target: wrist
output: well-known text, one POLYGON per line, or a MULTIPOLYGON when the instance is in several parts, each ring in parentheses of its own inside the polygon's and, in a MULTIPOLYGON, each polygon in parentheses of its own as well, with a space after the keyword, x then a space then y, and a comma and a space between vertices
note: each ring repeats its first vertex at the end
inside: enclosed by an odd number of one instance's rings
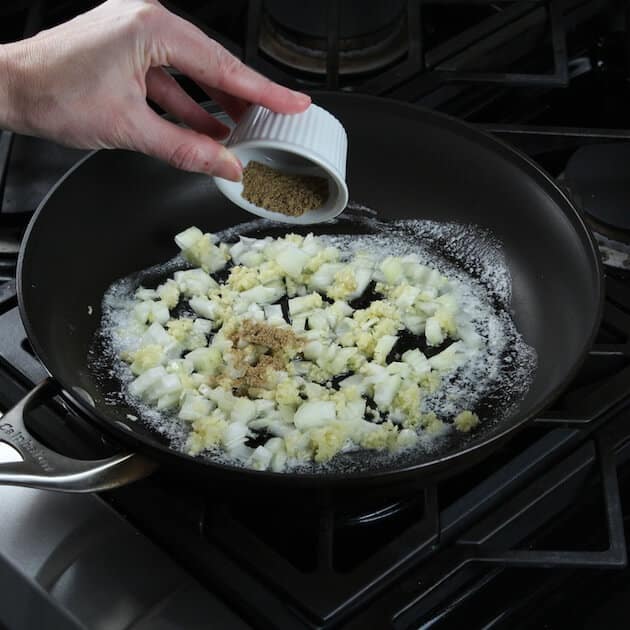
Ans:
POLYGON ((22 82, 23 66, 25 52, 20 42, 0 45, 0 129, 4 129, 19 132, 24 132, 24 105, 21 101, 20 94, 25 90, 19 86, 22 82))
POLYGON ((16 69, 15 56, 15 51, 12 44, 0 45, 0 129, 10 130, 14 130, 16 122, 16 114, 17 106, 15 96, 16 69))
POLYGON ((0 45, 0 130, 5 129, 9 129, 9 120, 11 116, 10 112, 12 108, 10 94, 11 90, 10 85, 12 81, 9 75, 11 71, 9 67, 9 54, 7 49, 8 45, 0 45))

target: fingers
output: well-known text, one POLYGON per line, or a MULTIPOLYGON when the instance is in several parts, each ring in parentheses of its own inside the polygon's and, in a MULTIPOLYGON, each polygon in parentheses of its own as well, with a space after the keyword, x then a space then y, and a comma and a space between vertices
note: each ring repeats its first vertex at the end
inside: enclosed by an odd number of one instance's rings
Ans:
POLYGON ((220 91, 220 90, 203 85, 200 85, 207 95, 221 107, 223 111, 227 113, 233 121, 238 122, 242 117, 249 107, 250 103, 229 94, 220 91))
POLYGON ((131 138, 129 148, 139 151, 167 162, 177 168, 188 171, 213 175, 234 181, 240 181, 242 173, 242 167, 236 157, 223 146, 210 138, 193 130, 180 127, 165 120, 147 107, 137 121, 135 132, 131 138))
POLYGON ((147 96, 164 110, 173 115, 197 132, 205 134, 217 139, 224 139, 229 133, 229 128, 210 115, 185 92, 179 85, 176 80, 161 67, 156 67, 149 70, 146 77, 147 96))
POLYGON ((310 105, 310 96, 290 90, 273 82, 246 66, 216 42, 210 39, 200 30, 188 22, 170 13, 169 18, 163 22, 158 33, 162 50, 165 51, 167 59, 165 65, 172 65, 199 83, 226 93, 248 102, 260 104, 279 113, 298 113, 303 111, 310 105))

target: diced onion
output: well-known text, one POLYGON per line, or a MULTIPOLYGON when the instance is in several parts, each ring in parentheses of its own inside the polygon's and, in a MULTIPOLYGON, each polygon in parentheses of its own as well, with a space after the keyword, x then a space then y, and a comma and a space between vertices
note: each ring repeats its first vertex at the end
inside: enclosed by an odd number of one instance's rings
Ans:
POLYGON ((323 426, 334 420, 336 416, 335 405, 333 402, 323 401, 310 401, 302 404, 295 413, 294 419, 294 423, 297 428, 303 430, 315 427, 323 426))

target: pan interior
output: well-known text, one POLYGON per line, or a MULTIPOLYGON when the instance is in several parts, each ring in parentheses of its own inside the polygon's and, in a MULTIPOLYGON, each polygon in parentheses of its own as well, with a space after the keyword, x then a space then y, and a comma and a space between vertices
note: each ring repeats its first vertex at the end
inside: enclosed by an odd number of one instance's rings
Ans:
MULTIPOLYGON (((460 449, 472 449, 524 422, 534 411, 549 403, 575 369, 590 343, 599 319, 602 293, 600 271, 592 240, 579 215, 550 181, 524 159, 497 142, 459 122, 409 106, 376 99, 343 95, 322 95, 314 99, 343 122, 349 137, 347 184, 352 198, 388 219, 426 219, 476 225, 491 232, 502 243, 512 279, 512 308, 517 328, 540 358, 534 381, 515 414, 472 436, 460 449)), ((85 161, 52 191, 33 220, 21 252, 19 277, 21 313, 32 345, 46 366, 68 392, 92 407, 93 418, 129 441, 170 460, 183 457, 167 449, 161 436, 126 417, 130 410, 108 406, 86 360, 101 314, 99 308, 103 294, 113 281, 173 257, 172 235, 193 224, 208 232, 217 232, 252 218, 231 204, 217 190, 210 178, 178 171, 145 156, 119 151, 100 151, 85 161)), ((414 466, 437 464, 443 454, 408 463, 414 466)))
MULTIPOLYGON (((474 227, 425 221, 385 221, 377 217, 377 213, 366 208, 352 207, 341 217, 326 226, 304 226, 291 232, 305 235, 312 232, 345 252, 371 250, 380 260, 395 253, 400 256, 412 253, 420 256, 421 262, 449 276, 457 286, 470 317, 475 319, 481 345, 455 373, 443 377, 443 384, 436 393, 427 395, 424 400, 426 411, 435 411, 441 418, 450 419, 463 409, 473 410, 482 419, 480 430, 487 431, 497 421, 504 420, 517 410, 519 402, 529 387, 536 362, 535 352, 522 341, 510 319, 511 284, 503 252, 490 234, 474 227)), ((191 267, 179 256, 172 260, 118 281, 109 289, 103 304, 103 323, 90 354, 90 365, 101 386, 102 395, 112 406, 129 405, 136 416, 167 437, 172 447, 184 452, 189 425, 177 419, 173 412, 161 413, 149 405, 144 405, 126 395, 126 385, 133 377, 127 365, 118 358, 123 349, 117 341, 116 329, 127 327, 127 318, 133 318, 133 295, 138 287, 155 288, 179 269, 191 267)), ((410 461, 417 461, 437 453, 454 452, 470 439, 464 434, 450 429, 447 433, 424 431, 414 449, 409 452, 395 453, 380 451, 342 453, 326 464, 304 464, 290 469, 297 472, 326 473, 373 470, 394 464, 401 456, 410 461)), ((241 236, 259 238, 284 236, 288 231, 286 226, 265 220, 254 220, 214 235, 222 242, 233 243, 241 236)), ((201 457, 239 466, 243 463, 229 458, 224 454, 215 452, 201 457)), ((449 341, 440 348, 428 347, 424 350, 429 358, 455 341, 449 341)), ((359 297, 354 308, 366 308, 373 299, 359 297)), ((227 276, 227 268, 213 274, 219 282, 227 276)))

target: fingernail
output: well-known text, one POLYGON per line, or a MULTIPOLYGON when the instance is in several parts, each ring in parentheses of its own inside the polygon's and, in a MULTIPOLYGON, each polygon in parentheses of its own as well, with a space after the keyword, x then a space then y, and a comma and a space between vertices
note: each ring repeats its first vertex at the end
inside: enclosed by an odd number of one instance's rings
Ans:
POLYGON ((311 97, 308 95, 298 91, 291 90, 294 96, 299 99, 302 103, 306 105, 311 103, 311 97))
POLYGON ((224 147, 223 147, 217 163, 214 175, 233 181, 238 182, 242 180, 242 165, 239 159, 232 153, 224 147))

